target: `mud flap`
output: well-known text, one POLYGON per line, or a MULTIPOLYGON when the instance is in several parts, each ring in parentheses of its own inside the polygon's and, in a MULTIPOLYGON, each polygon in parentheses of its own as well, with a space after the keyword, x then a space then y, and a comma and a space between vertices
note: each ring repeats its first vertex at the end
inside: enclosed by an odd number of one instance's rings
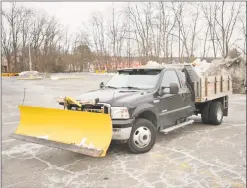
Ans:
POLYGON ((18 127, 12 137, 16 139, 48 146, 62 149, 95 157, 101 157, 105 156, 111 141, 112 137, 112 124, 111 119, 109 114, 103 114, 90 112, 74 111, 60 109, 56 109, 39 107, 23 106, 19 106, 20 112, 20 123, 18 127))

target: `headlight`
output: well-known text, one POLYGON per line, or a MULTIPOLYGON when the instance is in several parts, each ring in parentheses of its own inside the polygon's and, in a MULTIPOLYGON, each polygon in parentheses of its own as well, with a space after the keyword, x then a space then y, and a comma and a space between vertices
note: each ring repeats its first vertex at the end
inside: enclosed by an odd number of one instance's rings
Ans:
POLYGON ((129 119, 129 113, 127 108, 125 107, 111 107, 111 118, 114 119, 129 119))

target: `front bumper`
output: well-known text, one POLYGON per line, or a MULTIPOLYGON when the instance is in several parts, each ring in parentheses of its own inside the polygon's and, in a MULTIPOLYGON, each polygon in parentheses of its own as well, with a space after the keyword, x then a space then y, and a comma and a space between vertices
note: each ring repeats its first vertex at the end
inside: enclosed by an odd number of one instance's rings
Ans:
POLYGON ((112 140, 115 141, 127 141, 129 139, 131 132, 134 120, 135 119, 129 119, 127 120, 112 120, 113 127, 113 131, 112 140))

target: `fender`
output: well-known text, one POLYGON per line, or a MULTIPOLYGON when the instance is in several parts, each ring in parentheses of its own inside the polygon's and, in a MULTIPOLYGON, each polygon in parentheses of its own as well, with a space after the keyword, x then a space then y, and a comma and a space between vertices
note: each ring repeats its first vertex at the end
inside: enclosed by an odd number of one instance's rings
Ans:
POLYGON ((157 121, 157 126, 159 126, 159 117, 158 112, 154 105, 149 103, 145 103, 145 104, 138 105, 134 110, 131 116, 134 118, 135 118, 140 114, 143 112, 148 111, 152 112, 156 117, 157 121))

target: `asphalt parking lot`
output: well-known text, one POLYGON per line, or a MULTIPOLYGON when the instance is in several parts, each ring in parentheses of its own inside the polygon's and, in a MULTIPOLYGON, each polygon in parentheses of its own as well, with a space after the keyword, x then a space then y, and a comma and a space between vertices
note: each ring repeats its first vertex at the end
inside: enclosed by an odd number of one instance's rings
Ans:
POLYGON ((99 82, 108 80, 111 76, 83 74, 81 79, 59 80, 18 80, 13 77, 2 79, 2 186, 5 188, 27 188, 48 187, 53 188, 67 187, 72 188, 125 187, 141 188, 146 187, 168 188, 172 187, 201 188, 226 188, 242 188, 246 187, 246 95, 234 95, 230 97, 229 110, 229 116, 224 118, 224 122, 219 126, 203 125, 200 121, 200 117, 193 117, 196 123, 170 133, 167 135, 158 134, 157 142, 154 147, 150 152, 139 155, 130 154, 125 145, 111 145, 106 157, 102 158, 94 158, 70 152, 15 140, 9 137, 14 131, 18 124, 19 116, 18 105, 23 103, 24 93, 25 88, 25 97, 24 104, 47 107, 58 107, 54 98, 57 96, 68 96, 75 97, 86 91, 99 88, 99 82))

